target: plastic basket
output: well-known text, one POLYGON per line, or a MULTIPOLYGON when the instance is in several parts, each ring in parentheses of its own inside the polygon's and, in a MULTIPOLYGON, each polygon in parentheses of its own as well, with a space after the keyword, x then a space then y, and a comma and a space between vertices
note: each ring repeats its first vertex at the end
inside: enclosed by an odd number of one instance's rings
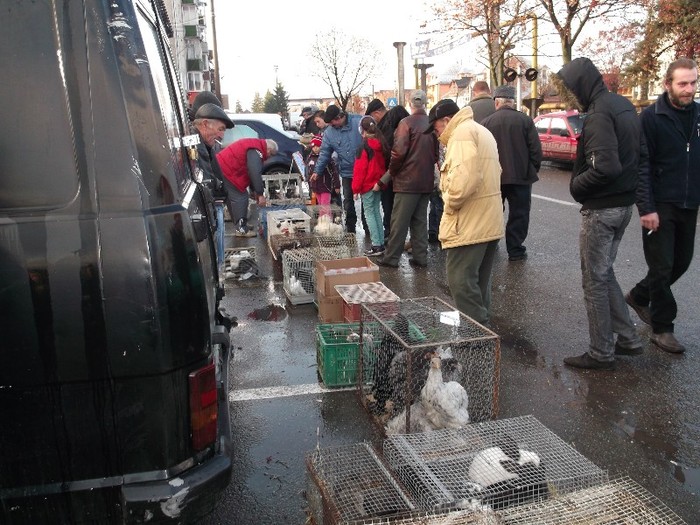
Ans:
MULTIPOLYGON (((335 387, 355 385, 357 380, 359 339, 359 323, 341 324, 321 324, 316 327, 317 360, 318 370, 322 381, 328 387, 335 387)), ((367 344, 363 354, 366 363, 374 362, 374 353, 367 344)))

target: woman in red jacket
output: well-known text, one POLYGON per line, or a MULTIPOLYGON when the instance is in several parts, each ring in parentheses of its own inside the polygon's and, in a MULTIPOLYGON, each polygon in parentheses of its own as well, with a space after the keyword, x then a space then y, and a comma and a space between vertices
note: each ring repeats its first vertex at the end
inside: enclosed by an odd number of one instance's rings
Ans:
POLYGON ((373 118, 365 115, 360 122, 360 131, 363 138, 363 142, 358 150, 354 165, 352 181, 352 190, 356 199, 361 195, 365 218, 369 231, 372 247, 365 252, 366 257, 379 256, 384 253, 384 231, 381 210, 381 192, 373 189, 375 185, 386 171, 388 154, 388 147, 373 118))

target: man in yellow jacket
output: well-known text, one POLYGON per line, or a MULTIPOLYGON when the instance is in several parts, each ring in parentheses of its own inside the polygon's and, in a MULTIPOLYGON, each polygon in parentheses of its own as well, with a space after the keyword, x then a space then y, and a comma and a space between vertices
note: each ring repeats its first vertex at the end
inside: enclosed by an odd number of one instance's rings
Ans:
POLYGON ((439 228, 439 239, 446 254, 446 270, 449 289, 458 309, 479 323, 488 323, 490 316, 491 290, 491 276, 498 241, 504 236, 504 223, 500 187, 501 169, 496 141, 488 130, 473 120, 473 110, 468 106, 460 110, 456 103, 449 99, 444 99, 433 107, 429 116, 429 127, 425 133, 434 132, 446 148, 445 159, 440 169, 440 188, 445 206, 439 228))

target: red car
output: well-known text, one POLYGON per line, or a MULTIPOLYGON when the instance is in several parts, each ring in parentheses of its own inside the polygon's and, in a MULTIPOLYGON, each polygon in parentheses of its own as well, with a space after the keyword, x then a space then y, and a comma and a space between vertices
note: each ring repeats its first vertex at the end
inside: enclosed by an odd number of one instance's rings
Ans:
POLYGON ((569 163, 575 161, 578 139, 581 133, 585 115, 573 110, 543 114, 533 119, 541 141, 544 160, 557 161, 569 163))

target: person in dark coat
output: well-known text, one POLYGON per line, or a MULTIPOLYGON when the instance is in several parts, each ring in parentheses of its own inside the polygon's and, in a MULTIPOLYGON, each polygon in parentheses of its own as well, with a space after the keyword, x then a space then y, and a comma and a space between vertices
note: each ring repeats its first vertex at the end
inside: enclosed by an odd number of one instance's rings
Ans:
POLYGON ((631 217, 640 172, 648 162, 648 156, 638 116, 634 107, 626 98, 608 91, 598 70, 589 58, 577 58, 564 66, 552 79, 558 89, 560 97, 571 106, 587 113, 578 145, 577 154, 570 184, 570 192, 574 199, 581 204, 582 223, 580 233, 580 253, 584 298, 588 317, 590 342, 588 351, 579 356, 565 358, 564 363, 568 366, 587 369, 614 370, 616 355, 634 355, 642 352, 641 340, 632 321, 613 268, 618 248, 631 217))
POLYGON ((692 260, 700 195, 700 105, 693 100, 697 87, 698 71, 696 62, 686 58, 677 60, 670 64, 664 79, 665 92, 650 106, 643 111, 641 117, 643 131, 649 151, 649 167, 640 174, 640 182, 637 194, 637 205, 643 230, 642 241, 649 273, 625 296, 626 301, 638 314, 640 319, 652 327, 651 341, 662 350, 672 353, 682 353, 686 349, 674 336, 674 321, 678 310, 671 287, 687 270, 692 260))
POLYGON ((473 111, 473 120, 478 123, 480 123, 487 117, 494 113, 496 110, 494 99, 492 98, 490 88, 487 82, 483 81, 477 81, 472 88, 472 97, 469 104, 473 111))
POLYGON ((421 90, 415 90, 410 99, 412 114, 400 121, 394 135, 394 143, 389 164, 389 170, 395 194, 391 223, 391 230, 384 256, 376 262, 381 266, 398 267, 398 260, 404 250, 404 244, 410 226, 413 256, 408 262, 414 266, 423 267, 427 266, 428 233, 427 228, 427 209, 430 195, 434 188, 434 169, 437 159, 438 150, 437 139, 434 134, 427 135, 422 132, 428 127, 428 116, 426 111, 427 95, 421 90))
POLYGON ((527 251, 523 244, 528 234, 531 203, 532 184, 538 180, 538 173, 542 160, 542 148, 538 133, 532 119, 515 108, 515 88, 511 86, 499 86, 494 92, 496 112, 482 120, 481 124, 491 132, 496 140, 499 152, 499 160, 502 168, 501 181, 501 194, 503 203, 508 202, 508 216, 505 237, 509 261, 519 261, 527 258, 527 251))
MULTIPOLYGON (((402 106, 398 105, 388 110, 382 101, 375 98, 368 104, 365 115, 372 116, 378 124, 378 129, 382 134, 390 151, 393 146, 394 142, 394 133, 400 121, 409 115, 408 111, 402 106)), ((383 215, 383 223, 385 240, 390 236, 391 217, 394 201, 394 192, 390 177, 380 180, 379 185, 381 189, 381 200, 383 215)))
POLYGON ((313 136, 318 135, 321 131, 314 119, 314 115, 316 111, 316 109, 310 106, 309 106, 302 109, 302 111, 300 115, 303 119, 298 133, 302 135, 306 134, 310 134, 313 136))

